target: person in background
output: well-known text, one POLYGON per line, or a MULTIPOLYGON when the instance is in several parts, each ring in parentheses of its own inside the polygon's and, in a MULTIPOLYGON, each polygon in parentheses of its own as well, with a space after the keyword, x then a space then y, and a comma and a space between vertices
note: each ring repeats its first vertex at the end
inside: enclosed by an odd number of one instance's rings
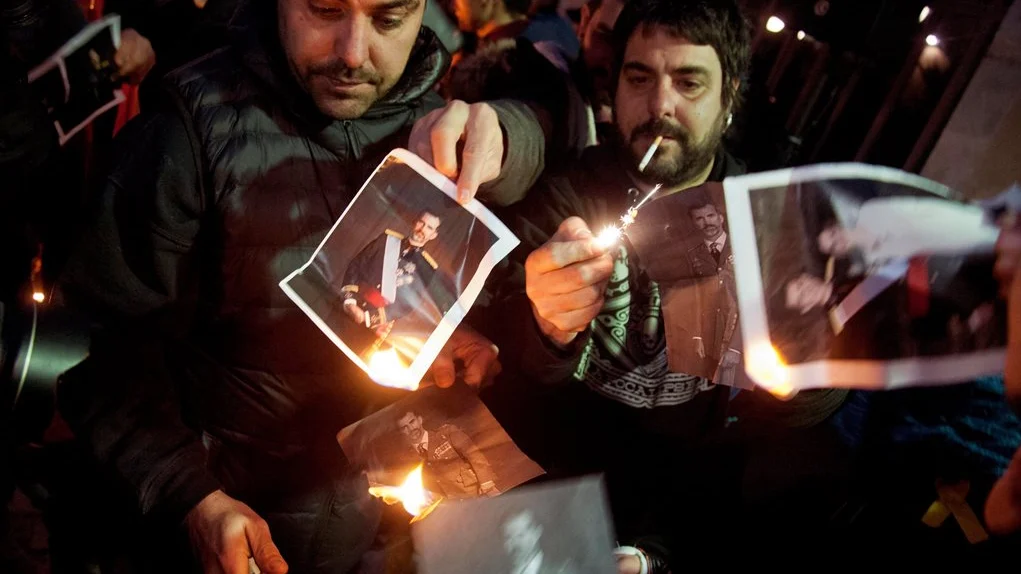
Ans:
POLYGON ((612 126, 613 60, 614 56, 612 40, 614 26, 627 0, 589 0, 582 7, 578 33, 581 49, 581 57, 590 82, 589 102, 593 109, 594 121, 601 135, 610 130, 607 126, 612 126))
POLYGON ((490 43, 506 39, 524 38, 531 42, 539 51, 565 71, 570 63, 577 59, 579 51, 579 42, 569 23, 557 14, 545 12, 535 15, 530 15, 530 0, 454 0, 455 12, 461 31, 474 33, 478 38, 476 52, 490 43))
MULTIPOLYGON (((1015 214, 1009 214, 1005 219, 997 245, 998 256, 995 266, 995 273, 1001 284, 1001 293, 1008 299, 1008 335, 1007 358, 1004 375, 1004 380, 1007 398, 1017 414, 1021 414, 1021 231, 1015 214)), ((1021 532, 1021 449, 1017 450, 1006 471, 994 486, 988 497, 985 507, 985 523, 993 533, 1004 535, 1021 532)))

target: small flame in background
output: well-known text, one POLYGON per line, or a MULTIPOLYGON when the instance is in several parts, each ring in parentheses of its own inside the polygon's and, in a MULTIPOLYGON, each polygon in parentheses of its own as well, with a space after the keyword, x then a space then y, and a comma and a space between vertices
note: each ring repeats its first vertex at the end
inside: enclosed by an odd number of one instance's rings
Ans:
POLYGON ((413 516, 412 522, 423 519, 427 515, 439 504, 442 499, 425 490, 422 480, 423 464, 418 464, 408 475, 400 486, 376 486, 368 488, 370 495, 382 499, 386 504, 390 505, 400 502, 406 511, 413 516))
POLYGON ((384 386, 414 391, 418 389, 418 383, 409 384, 407 368, 395 349, 391 348, 383 350, 377 350, 372 353, 367 361, 368 373, 371 379, 377 383, 384 386))
POLYGON ((747 357, 748 361, 746 366, 748 373, 755 382, 778 398, 784 399, 792 397, 796 393, 790 380, 790 374, 787 366, 778 352, 773 346, 767 343, 758 343, 749 348, 747 357))
POLYGON ((596 237, 596 243, 604 248, 608 248, 614 245, 622 236, 622 232, 619 228, 612 226, 606 226, 596 237))

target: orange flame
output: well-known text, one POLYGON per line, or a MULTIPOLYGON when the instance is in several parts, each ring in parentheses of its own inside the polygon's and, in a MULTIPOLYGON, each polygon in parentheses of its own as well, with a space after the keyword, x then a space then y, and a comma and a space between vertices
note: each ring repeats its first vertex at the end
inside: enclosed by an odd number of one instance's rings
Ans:
POLYGON ((748 350, 746 367, 751 378, 759 385, 778 398, 783 399, 792 397, 796 392, 791 382, 789 369, 776 349, 768 343, 760 343, 751 346, 748 350))
POLYGON ((413 522, 422 519, 438 505, 442 499, 425 490, 422 480, 423 464, 418 464, 408 475, 400 486, 376 486, 368 488, 370 495, 382 499, 386 504, 390 505, 400 502, 406 511, 413 516, 413 522))
POLYGON ((377 350, 371 354, 368 360, 368 373, 371 379, 377 383, 384 386, 414 391, 418 389, 418 383, 408 384, 408 370, 395 349, 391 348, 383 350, 377 350))

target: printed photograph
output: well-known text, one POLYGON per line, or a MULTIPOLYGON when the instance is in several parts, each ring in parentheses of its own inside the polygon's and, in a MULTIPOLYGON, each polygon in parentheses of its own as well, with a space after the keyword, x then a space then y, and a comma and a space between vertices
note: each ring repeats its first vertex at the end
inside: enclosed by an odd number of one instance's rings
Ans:
POLYGON ((365 370, 378 384, 414 389, 449 336, 476 299, 492 267, 518 243, 512 233, 476 200, 463 207, 454 200, 454 185, 411 153, 400 149, 390 154, 373 174, 306 265, 287 277, 280 286, 340 349, 365 370))
POLYGON ((117 67, 113 60, 120 33, 119 16, 112 15, 89 25, 61 47, 57 52, 29 73, 29 80, 46 106, 52 118, 62 145, 101 114, 120 104, 125 99, 115 79, 117 67))
POLYGON ((747 382, 740 371, 740 337, 733 257, 722 185, 718 183, 708 183, 702 186, 655 200, 644 209, 627 233, 642 267, 659 286, 666 337, 668 362, 671 370, 709 378, 720 384, 746 386, 747 382))
POLYGON ((849 166, 864 173, 829 177, 800 178, 783 185, 747 185, 747 202, 753 232, 738 238, 739 250, 749 238, 757 259, 745 263, 754 268, 737 274, 739 282, 754 274, 753 282, 761 287, 761 293, 748 292, 741 311, 753 315, 745 340, 767 340, 787 366, 816 366, 825 369, 823 379, 848 381, 864 376, 856 385, 886 384, 875 379, 890 369, 908 374, 922 366, 929 375, 938 368, 932 359, 954 361, 957 371, 943 371, 937 380, 954 383, 967 378, 960 373, 994 371, 1005 344, 1004 315, 992 269, 997 231, 981 208, 949 199, 947 191, 916 176, 891 177, 891 170, 869 166, 849 166))
POLYGON ((365 471, 371 486, 398 486, 417 466, 422 465, 423 486, 430 494, 447 499, 458 499, 496 496, 543 474, 543 470, 520 450, 472 390, 461 383, 447 389, 433 387, 423 388, 380 411, 342 430, 337 438, 348 460, 365 471))
POLYGON ((521 488, 499 498, 443 503, 424 519, 411 525, 420 574, 476 574, 482 572, 497 574, 613 574, 617 572, 612 552, 615 546, 611 520, 601 478, 591 477, 521 488))

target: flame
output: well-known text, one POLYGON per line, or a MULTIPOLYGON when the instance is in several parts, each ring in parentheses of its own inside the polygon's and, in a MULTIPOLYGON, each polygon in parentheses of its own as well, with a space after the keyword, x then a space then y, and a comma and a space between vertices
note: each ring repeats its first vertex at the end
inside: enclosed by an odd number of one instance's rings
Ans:
POLYGON ((619 228, 612 226, 607 226, 597 235, 595 240, 597 244, 604 248, 608 248, 615 244, 623 234, 619 228))
POLYGON ((408 383, 408 370, 395 348, 373 351, 368 360, 368 375, 377 383, 384 386, 414 391, 418 389, 418 383, 408 383))
POLYGON ((32 300, 38 303, 42 303, 46 300, 45 294, 41 291, 34 291, 32 295, 32 300))
POLYGON ((788 368, 778 352, 773 346, 767 343, 758 343, 748 348, 746 367, 751 378, 762 387, 778 398, 785 399, 792 397, 796 392, 791 382, 788 368))
POLYGON ((408 475, 400 486, 376 486, 368 488, 370 495, 382 499, 386 504, 390 505, 400 502, 406 511, 413 516, 413 522, 423 518, 439 504, 441 498, 425 490, 422 480, 423 464, 418 464, 408 475))

